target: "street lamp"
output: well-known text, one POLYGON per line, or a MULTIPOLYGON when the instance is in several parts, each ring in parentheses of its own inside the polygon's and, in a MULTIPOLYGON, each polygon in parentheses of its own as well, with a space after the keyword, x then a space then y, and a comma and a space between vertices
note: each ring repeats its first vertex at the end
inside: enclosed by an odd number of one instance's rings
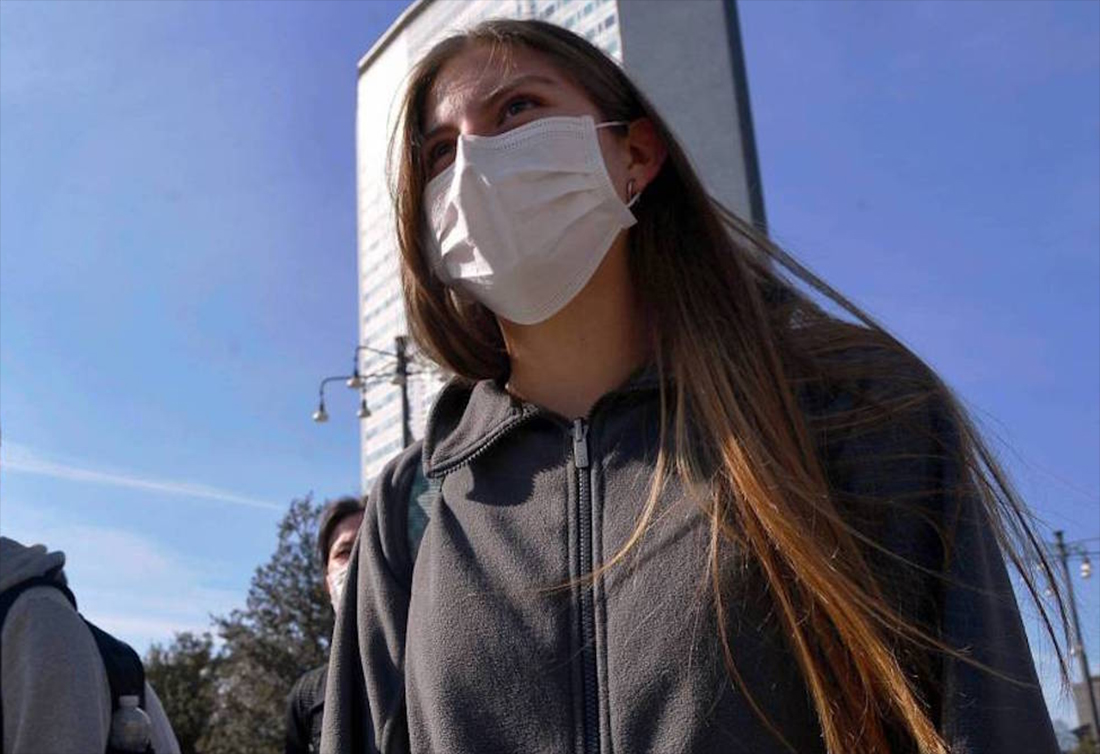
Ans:
POLYGON ((1081 542, 1064 542, 1064 531, 1055 531, 1055 540, 1054 547, 1061 564, 1070 608, 1074 636, 1070 641, 1070 655, 1077 658, 1086 691, 1093 736, 1100 736, 1100 708, 1098 708, 1079 621, 1079 616, 1069 568, 1069 558, 1083 557, 1080 569, 1082 578, 1088 578, 1091 574, 1091 563, 1088 552, 1081 542))
MULTIPOLYGON (((319 389, 319 395, 318 408, 313 412, 312 417, 313 421, 317 423, 324 423, 328 421, 329 416, 325 408, 324 393, 325 386, 332 382, 346 380, 350 382, 352 378, 345 376, 331 376, 323 379, 320 384, 319 389)), ((358 375, 353 375, 354 378, 358 379, 358 375)))
MULTIPOLYGON (((367 385, 359 370, 359 353, 364 350, 383 355, 393 358, 397 358, 397 354, 365 345, 357 345, 354 351, 353 358, 353 370, 352 375, 346 380, 346 386, 350 389, 356 389, 361 390, 367 385)), ((369 416, 370 412, 368 410, 366 416, 369 416)))
POLYGON ((360 402, 357 414, 360 419, 367 419, 373 414, 366 402, 365 391, 369 386, 387 381, 401 389, 402 443, 405 448, 413 442, 410 424, 410 410, 407 385, 408 377, 424 373, 424 370, 410 369, 410 359, 407 348, 408 340, 406 336, 396 336, 394 351, 389 351, 366 345, 356 345, 353 356, 353 369, 350 375, 324 377, 320 384, 318 409, 313 413, 313 420, 318 423, 325 423, 329 419, 324 404, 324 389, 327 384, 334 381, 343 381, 348 388, 360 391, 360 402), (367 374, 362 374, 359 368, 359 355, 363 350, 389 358, 380 371, 367 374))

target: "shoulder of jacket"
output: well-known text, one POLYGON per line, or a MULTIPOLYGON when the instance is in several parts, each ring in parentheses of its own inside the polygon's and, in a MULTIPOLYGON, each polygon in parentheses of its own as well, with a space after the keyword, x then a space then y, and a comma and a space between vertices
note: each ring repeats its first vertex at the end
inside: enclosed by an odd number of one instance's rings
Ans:
POLYGON ((303 711, 308 711, 318 697, 319 692, 322 700, 324 693, 324 680, 327 670, 327 663, 311 669, 301 674, 294 683, 288 696, 288 702, 303 711))
POLYGON ((806 373, 798 376, 794 383, 798 400, 811 429, 822 430, 835 436, 868 430, 905 433, 906 426, 916 430, 916 434, 927 436, 930 430, 937 433, 952 429, 957 409, 952 393, 935 372, 918 357, 895 343, 869 343, 838 347, 814 358, 806 373))
POLYGON ((89 641, 94 641, 85 623, 64 592, 55 587, 43 584, 26 589, 12 602, 3 626, 3 636, 7 638, 10 626, 15 632, 31 629, 37 631, 46 626, 50 626, 49 635, 63 635, 69 640, 74 637, 87 635, 89 641))
POLYGON ((960 515, 978 516, 982 507, 974 505, 974 483, 967 456, 965 414, 948 388, 931 369, 912 354, 881 348, 851 348, 836 353, 824 378, 805 385, 799 396, 811 435, 829 485, 851 523, 876 539, 879 547, 898 553, 931 569, 939 569, 942 559, 936 554, 960 515), (928 544, 928 553, 920 552, 920 542, 928 544))

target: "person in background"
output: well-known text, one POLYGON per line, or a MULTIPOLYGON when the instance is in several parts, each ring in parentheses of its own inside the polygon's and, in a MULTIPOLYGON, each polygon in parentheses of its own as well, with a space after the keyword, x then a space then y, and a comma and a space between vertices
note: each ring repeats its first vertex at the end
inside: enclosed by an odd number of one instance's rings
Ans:
POLYGON ((130 648, 86 622, 78 612, 64 572, 65 556, 62 552, 48 552, 44 545, 26 546, 10 538, 0 537, 0 619, 3 625, 0 640, 0 680, 2 704, 2 754, 87 754, 138 751, 144 754, 179 754, 180 748, 160 702, 151 686, 143 678, 140 661, 130 648), (148 748, 120 748, 118 739, 117 702, 112 686, 120 655, 127 657, 125 673, 135 676, 138 696, 143 686, 148 748), (103 655, 105 646, 112 656, 103 655))
MULTIPOLYGON (((363 500, 348 496, 328 503, 322 512, 319 524, 317 544, 324 576, 324 586, 335 612, 339 610, 349 560, 365 507, 363 500)), ((308 671, 297 679, 287 699, 285 754, 316 754, 319 750, 327 671, 327 663, 308 671)))

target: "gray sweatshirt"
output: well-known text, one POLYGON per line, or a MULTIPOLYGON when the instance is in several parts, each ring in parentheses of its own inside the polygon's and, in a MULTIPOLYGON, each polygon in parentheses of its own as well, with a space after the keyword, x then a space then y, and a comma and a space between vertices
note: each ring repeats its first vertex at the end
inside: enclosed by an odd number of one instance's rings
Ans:
MULTIPOLYGON (((644 374, 601 400, 585 419, 571 422, 512 398, 494 382, 448 384, 435 405, 423 440, 387 465, 371 494, 335 627, 322 740, 323 753, 400 752, 554 754, 716 753, 777 754, 788 751, 756 716, 723 667, 705 560, 710 525, 674 479, 663 491, 654 524, 632 555, 587 586, 577 580, 611 557, 630 535, 647 497, 659 432, 659 395, 653 374, 644 374), (425 476, 430 483, 429 520, 416 554, 407 539, 408 500, 425 476)), ((873 552, 867 553, 887 596, 910 618, 1020 683, 1011 683, 948 656, 914 657, 909 667, 940 731, 959 753, 975 754, 1053 754, 1058 751, 1001 553, 983 515, 966 495, 951 495, 959 476, 944 448, 953 437, 940 412, 931 410, 917 422, 861 435, 836 433, 820 438, 820 455, 838 499, 878 501, 849 511, 852 519, 884 547, 945 578, 938 578, 873 552)), ((799 754, 824 752, 820 726, 760 573, 729 561, 727 631, 738 671, 761 709, 799 754)), ((824 392, 802 396, 809 416, 858 407, 856 396, 824 392)), ((895 752, 913 751, 912 743, 898 734, 895 752)))
MULTIPOLYGON (((3 713, 3 754, 91 754, 105 751, 110 729, 112 702, 106 673, 97 645, 86 625, 61 591, 45 585, 27 589, 11 606, 0 637, 0 672, 3 713)), ((7 537, 0 537, 0 592, 60 568, 66 561, 62 552, 49 552, 41 545, 27 547, 7 537)), ((153 723, 153 744, 157 754, 179 754, 179 747, 160 702, 149 683, 145 683, 146 709, 153 723)))

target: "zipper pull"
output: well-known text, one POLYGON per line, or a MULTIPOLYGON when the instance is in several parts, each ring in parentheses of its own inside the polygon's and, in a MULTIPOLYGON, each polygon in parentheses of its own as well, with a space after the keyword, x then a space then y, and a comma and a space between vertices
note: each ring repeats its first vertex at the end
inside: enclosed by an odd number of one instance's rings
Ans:
POLYGON ((579 469, 587 468, 589 464, 587 437, 588 428, 583 418, 574 419, 573 430, 574 458, 576 467, 579 469))

